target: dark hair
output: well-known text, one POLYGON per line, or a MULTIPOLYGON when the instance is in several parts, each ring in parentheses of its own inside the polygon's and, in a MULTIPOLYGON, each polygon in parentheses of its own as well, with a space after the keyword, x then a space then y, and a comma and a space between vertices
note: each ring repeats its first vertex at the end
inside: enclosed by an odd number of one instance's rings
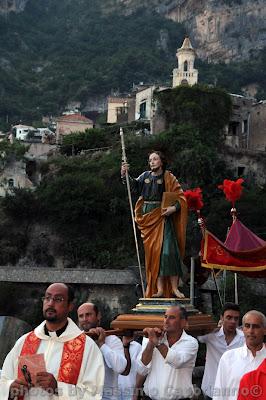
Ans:
POLYGON ((93 303, 91 303, 93 307, 93 309, 96 315, 97 316, 99 312, 99 309, 97 305, 93 303))
POLYGON ((154 153, 158 155, 159 156, 162 163, 162 167, 163 171, 165 171, 167 166, 167 160, 165 154, 163 152, 156 150, 151 150, 153 151, 149 152, 148 157, 152 154, 154 153))
MULTIPOLYGON (((73 302, 75 297, 75 292, 74 288, 70 285, 66 283, 62 282, 57 282, 53 283, 52 283, 48 286, 52 286, 51 285, 56 283, 61 284, 65 286, 67 289, 68 293, 67 297, 68 295, 68 304, 73 302)), ((47 287, 46 291, 48 289, 47 287)))
POLYGON ((231 310, 236 311, 240 313, 240 308, 238 304, 227 302, 229 303, 225 303, 221 311, 221 315, 224 315, 225 312, 229 310, 231 310))
POLYGON ((64 285, 67 287, 68 291, 68 304, 73 302, 75 297, 75 293, 74 289, 71 285, 67 284, 64 285))
POLYGON ((188 314, 186 310, 183 306, 181 306, 179 307, 180 311, 180 319, 184 319, 187 320, 188 318, 188 314))

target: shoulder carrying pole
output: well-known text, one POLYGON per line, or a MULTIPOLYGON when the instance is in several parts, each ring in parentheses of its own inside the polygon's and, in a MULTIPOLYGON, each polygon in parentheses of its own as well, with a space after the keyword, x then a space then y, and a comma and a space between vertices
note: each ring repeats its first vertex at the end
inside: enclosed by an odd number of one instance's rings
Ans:
MULTIPOLYGON (((143 280, 141 267, 139 251, 137 237, 135 221, 131 195, 128 171, 126 171, 126 183, 130 207, 132 223, 134 235, 136 250, 138 262, 139 271, 141 282, 143 297, 145 297, 145 293, 143 280)), ((124 137, 123 130, 124 129, 120 128, 120 132, 122 151, 122 161, 126 163, 127 161, 125 149, 124 137)))

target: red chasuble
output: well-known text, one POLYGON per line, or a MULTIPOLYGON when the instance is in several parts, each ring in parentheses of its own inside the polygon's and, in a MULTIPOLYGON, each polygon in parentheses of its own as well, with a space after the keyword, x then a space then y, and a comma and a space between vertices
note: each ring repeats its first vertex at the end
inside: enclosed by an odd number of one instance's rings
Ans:
MULTIPOLYGON (((82 333, 77 337, 71 340, 64 343, 61 361, 58 376, 57 381, 75 385, 77 384, 78 379, 84 351, 86 339, 86 335, 82 333)), ((35 335, 34 330, 28 334, 25 340, 21 352, 21 356, 27 355, 31 355, 36 354, 40 344, 41 340, 35 335)), ((23 373, 19 368, 18 373, 18 379, 23 379, 23 373)), ((19 397, 19 400, 23 400, 23 397, 19 397)))

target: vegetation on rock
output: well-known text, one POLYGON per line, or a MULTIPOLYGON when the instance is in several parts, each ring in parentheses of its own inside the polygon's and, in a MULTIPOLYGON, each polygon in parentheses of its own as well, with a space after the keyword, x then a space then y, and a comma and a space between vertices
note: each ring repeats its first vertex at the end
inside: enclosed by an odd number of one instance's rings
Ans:
MULTIPOLYGON (((88 99, 95 96, 109 94, 111 90, 129 91, 134 83, 144 82, 149 83, 159 82, 171 85, 171 72, 176 64, 175 51, 180 47, 186 34, 184 26, 169 20, 153 11, 143 8, 127 16, 118 13, 104 14, 102 6, 95 0, 58 1, 54 0, 39 1, 29 0, 24 11, 18 14, 0 15, 0 53, 0 129, 7 130, 11 123, 32 123, 41 119, 42 115, 58 115, 69 101, 76 100, 85 105, 88 99)), ((201 82, 218 86, 232 92, 241 93, 243 87, 252 84, 257 84, 259 88, 258 98, 266 98, 265 66, 265 48, 259 56, 247 62, 232 64, 210 64, 196 60, 201 82)))
MULTIPOLYGON (((2 212, 13 226, 18 226, 26 232, 34 224, 49 224, 51 228, 61 240, 57 255, 65 259, 65 266, 77 267, 95 267, 99 268, 123 266, 136 263, 135 250, 126 191, 120 180, 121 146, 118 125, 100 130, 89 130, 85 133, 75 134, 66 137, 61 148, 62 155, 52 159, 42 166, 43 179, 41 185, 33 192, 18 188, 13 194, 2 200, 2 212)), ((125 136, 127 156, 131 166, 130 173, 134 178, 147 168, 147 153, 153 149, 164 150, 169 160, 169 168, 179 179, 184 189, 201 186, 204 194, 205 207, 203 211, 211 228, 223 239, 230 221, 229 208, 217 187, 224 179, 233 177, 226 169, 222 156, 223 136, 221 132, 229 117, 231 106, 228 94, 218 89, 210 89, 203 86, 181 87, 172 91, 166 91, 165 95, 160 95, 160 111, 168 116, 169 129, 158 135, 147 136, 143 134, 136 136, 131 126, 125 127, 125 136)), ((239 209, 247 222, 255 231, 263 230, 262 219, 256 215, 264 215, 266 202, 256 199, 256 194, 265 195, 263 189, 247 188, 245 192, 250 193, 254 206, 250 207, 245 194, 239 203, 239 209)), ((192 214, 189 221, 187 244, 187 256, 197 254, 200 238, 196 217, 192 214)), ((23 242, 18 251, 8 257, 3 249, 6 236, 2 236, 0 262, 15 262, 27 252, 27 245, 23 242)), ((27 242, 28 234, 22 238, 27 242)))

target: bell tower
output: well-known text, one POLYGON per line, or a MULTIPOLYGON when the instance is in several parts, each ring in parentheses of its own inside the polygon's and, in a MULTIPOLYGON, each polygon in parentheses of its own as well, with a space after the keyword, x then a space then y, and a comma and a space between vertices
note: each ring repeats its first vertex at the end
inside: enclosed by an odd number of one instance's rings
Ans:
POLYGON ((187 36, 183 41, 182 47, 178 49, 176 54, 178 62, 178 68, 173 69, 173 87, 176 87, 180 85, 195 85, 198 81, 198 70, 194 69, 194 64, 196 53, 194 49, 191 44, 190 40, 187 36))

